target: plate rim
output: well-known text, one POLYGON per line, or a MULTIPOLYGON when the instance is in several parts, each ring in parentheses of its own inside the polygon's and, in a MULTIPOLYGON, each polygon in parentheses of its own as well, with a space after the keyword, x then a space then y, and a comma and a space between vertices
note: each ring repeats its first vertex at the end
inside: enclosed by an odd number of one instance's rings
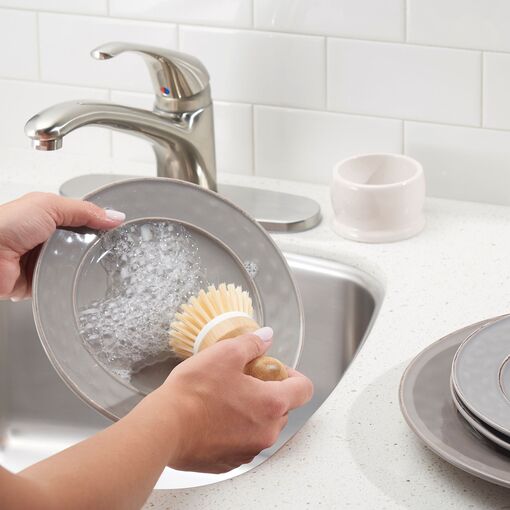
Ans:
MULTIPOLYGON (((175 185, 194 189, 199 192, 212 196, 225 203, 247 219, 261 232, 281 260, 294 294, 299 314, 299 336, 297 350, 292 364, 294 368, 299 364, 303 349, 305 330, 305 324, 304 309, 301 295, 287 261, 282 251, 270 234, 252 217, 245 211, 225 197, 215 192, 198 185, 177 179, 162 177, 139 177, 135 177, 108 183, 93 190, 84 195, 81 200, 92 202, 91 197, 120 185, 148 182, 161 182, 165 184, 171 183, 175 185)), ((69 378, 48 343, 40 341, 44 350, 53 367, 60 377, 73 393, 95 410, 113 421, 118 421, 120 417, 114 414, 87 395, 82 392, 74 381, 69 378)), ((53 235, 43 244, 35 267, 33 276, 32 309, 36 328, 40 340, 44 335, 44 329, 41 322, 38 299, 39 276, 41 269, 41 262, 53 235)), ((122 385, 127 389, 133 389, 124 385, 122 385)), ((113 379, 118 383, 117 379, 113 379)))
MULTIPOLYGON (((504 434, 510 436, 510 427, 506 428, 481 412, 468 402, 464 393, 461 389, 457 377, 458 359, 464 347, 478 334, 483 330, 495 325, 500 322, 510 319, 510 315, 505 315, 496 320, 483 325, 462 341, 457 350, 452 361, 451 377, 454 388, 461 401, 472 414, 488 425, 504 434)), ((498 369, 498 386, 500 386, 500 374, 501 364, 498 369)), ((504 393, 502 398, 507 402, 510 412, 510 404, 504 393)), ((499 392, 503 393, 501 388, 499 392)))
POLYGON ((465 409, 463 404, 455 393, 455 389, 450 378, 450 388, 452 400, 453 403, 458 412, 462 415, 464 420, 481 435, 482 435, 484 439, 492 443, 498 447, 502 448, 510 452, 510 439, 506 441, 496 436, 489 430, 485 428, 483 423, 475 417, 471 416, 469 410, 465 409))

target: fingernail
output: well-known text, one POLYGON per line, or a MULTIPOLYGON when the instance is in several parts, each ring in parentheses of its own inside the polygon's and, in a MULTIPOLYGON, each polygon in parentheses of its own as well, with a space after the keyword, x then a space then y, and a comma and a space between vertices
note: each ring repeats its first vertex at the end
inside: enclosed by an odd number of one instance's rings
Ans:
POLYGON ((262 327, 254 332, 253 334, 257 336, 262 340, 266 342, 270 341, 273 337, 273 329, 270 327, 262 327))
POLYGON ((126 215, 122 212, 116 210, 110 209, 105 209, 106 216, 109 220, 119 222, 124 221, 126 217, 126 215))

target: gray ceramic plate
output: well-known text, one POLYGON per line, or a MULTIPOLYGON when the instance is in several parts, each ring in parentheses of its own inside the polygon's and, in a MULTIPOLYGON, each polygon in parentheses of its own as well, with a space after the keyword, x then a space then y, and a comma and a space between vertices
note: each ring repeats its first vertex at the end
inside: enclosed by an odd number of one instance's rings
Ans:
POLYGON ((485 438, 495 445, 508 451, 510 451, 510 441, 502 434, 494 429, 491 428, 480 420, 475 416, 471 414, 469 410, 465 407, 457 395, 452 383, 450 385, 452 400, 458 412, 470 426, 485 438))
POLYGON ((459 348, 452 363, 452 383, 459 398, 464 405, 472 414, 491 427, 510 437, 510 367, 508 360, 510 353, 510 318, 503 318, 481 328, 464 341, 459 348))
POLYGON ((434 343, 423 351, 413 360, 404 373, 400 385, 400 404, 403 415, 412 430, 439 456, 459 468, 483 479, 510 488, 510 457, 504 452, 496 449, 480 438, 458 413, 452 401, 450 390, 450 377, 452 360, 460 344, 471 334, 482 326, 496 320, 492 319, 469 326, 453 333, 434 343))
MULTIPOLYGON (((296 367, 303 343, 303 313, 300 298, 288 266, 281 252, 264 229, 240 209, 215 193, 182 181, 154 178, 136 178, 105 186, 83 197, 101 206, 123 211, 126 215, 126 223, 136 220, 149 221, 154 218, 162 218, 184 224, 197 242, 200 255, 208 272, 208 280, 217 283, 223 281, 241 284, 251 292, 258 319, 275 330, 275 339, 269 353, 289 366, 296 367), (245 265, 257 268, 255 275, 246 272, 245 265)), ((77 319, 77 309, 104 294, 106 274, 97 263, 102 251, 97 236, 94 232, 57 230, 43 247, 34 275, 33 296, 34 318, 42 343, 53 366, 73 391, 101 413, 114 420, 125 415, 150 391, 160 385, 176 363, 169 360, 144 369, 127 381, 116 376, 94 357, 84 345, 77 319)))

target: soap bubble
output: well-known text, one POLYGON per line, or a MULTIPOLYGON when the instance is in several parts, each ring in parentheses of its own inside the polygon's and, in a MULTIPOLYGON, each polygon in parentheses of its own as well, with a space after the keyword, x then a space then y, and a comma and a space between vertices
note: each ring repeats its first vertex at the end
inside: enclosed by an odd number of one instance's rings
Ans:
POLYGON ((251 260, 246 260, 242 263, 245 269, 251 278, 255 278, 257 276, 259 268, 258 267, 257 263, 251 260))
POLYGON ((103 234, 100 242, 104 251, 99 261, 107 274, 107 289, 104 297, 87 305, 79 311, 79 327, 85 346, 97 360, 113 373, 125 379, 147 366, 171 357, 168 339, 169 324, 179 307, 204 286, 204 272, 201 265, 197 246, 188 230, 178 223, 167 221, 150 222, 129 224, 103 234))

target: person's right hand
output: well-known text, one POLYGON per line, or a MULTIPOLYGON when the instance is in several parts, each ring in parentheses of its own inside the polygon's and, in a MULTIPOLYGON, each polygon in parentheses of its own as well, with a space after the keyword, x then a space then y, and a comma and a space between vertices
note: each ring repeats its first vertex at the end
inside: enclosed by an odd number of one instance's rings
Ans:
MULTIPOLYGON (((260 451, 273 445, 288 420, 288 411, 307 403, 313 395, 313 385, 309 379, 295 370, 289 369, 289 378, 283 381, 264 382, 243 373, 245 365, 255 358, 264 354, 272 340, 264 341, 254 333, 222 341, 183 362, 174 369, 163 385, 149 396, 158 400, 161 414, 166 409, 175 415, 177 425, 173 427, 172 447, 168 465, 174 469, 216 473, 225 472, 251 461, 260 451)), ((263 328, 262 336, 272 336, 270 328, 263 328)))

